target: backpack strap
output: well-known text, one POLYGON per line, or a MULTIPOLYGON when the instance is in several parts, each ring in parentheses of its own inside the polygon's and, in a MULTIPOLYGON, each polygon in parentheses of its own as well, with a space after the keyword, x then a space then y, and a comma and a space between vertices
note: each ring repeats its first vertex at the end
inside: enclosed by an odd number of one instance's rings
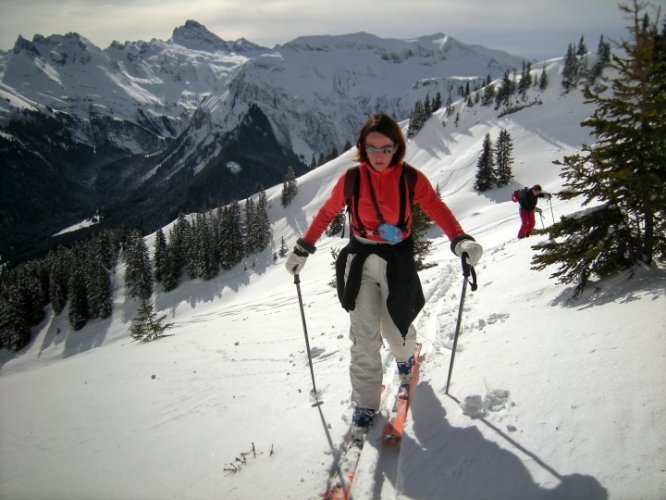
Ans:
MULTIPOLYGON (((402 187, 406 181, 409 194, 409 203, 410 207, 413 205, 415 186, 417 178, 417 172, 415 168, 405 162, 403 163, 403 172, 401 182, 402 187)), ((401 195, 401 207, 399 223, 405 229, 412 225, 406 223, 409 222, 404 220, 405 205, 404 200, 401 195)))
POLYGON ((359 178, 360 166, 356 166, 348 169, 345 174, 345 182, 344 186, 345 200, 347 207, 347 211, 349 215, 350 239, 352 236, 352 220, 355 219, 359 225, 354 228, 358 230, 362 237, 365 237, 367 233, 360 219, 358 210, 360 187, 359 178))
POLYGON ((409 189, 409 197, 410 207, 413 203, 414 193, 417 176, 417 173, 415 168, 405 162, 403 163, 404 167, 408 189, 409 189))

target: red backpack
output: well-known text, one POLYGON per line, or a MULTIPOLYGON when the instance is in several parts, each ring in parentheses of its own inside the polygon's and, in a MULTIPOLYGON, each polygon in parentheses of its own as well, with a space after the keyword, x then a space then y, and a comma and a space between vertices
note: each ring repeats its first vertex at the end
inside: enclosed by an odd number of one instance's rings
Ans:
POLYGON ((514 202, 518 202, 519 200, 520 190, 516 190, 512 193, 511 200, 514 202))

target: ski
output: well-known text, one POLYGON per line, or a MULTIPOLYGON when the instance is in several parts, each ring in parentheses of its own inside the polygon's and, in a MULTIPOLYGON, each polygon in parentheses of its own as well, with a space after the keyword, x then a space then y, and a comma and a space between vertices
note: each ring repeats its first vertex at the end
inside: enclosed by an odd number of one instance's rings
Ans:
POLYGON ((414 364, 411 369, 410 383, 407 397, 401 397, 400 393, 396 394, 396 397, 394 405, 388 416, 383 432, 383 441, 385 445, 394 446, 400 443, 414 389, 418 383, 419 369, 422 360, 421 351, 422 344, 417 344, 414 354, 414 364))
MULTIPOLYGON (((362 446, 358 446, 352 442, 352 424, 350 424, 340 449, 340 455, 334 464, 333 471, 329 479, 326 491, 323 496, 324 500, 346 500, 350 498, 352 483, 356 473, 362 450, 362 446)), ((383 394, 386 386, 382 384, 381 390, 383 394)))
POLYGON ((329 484, 323 498, 326 500, 348 500, 350 496, 352 484, 360 458, 362 448, 352 443, 350 432, 345 438, 345 447, 337 465, 338 469, 332 476, 333 480, 329 480, 329 484))

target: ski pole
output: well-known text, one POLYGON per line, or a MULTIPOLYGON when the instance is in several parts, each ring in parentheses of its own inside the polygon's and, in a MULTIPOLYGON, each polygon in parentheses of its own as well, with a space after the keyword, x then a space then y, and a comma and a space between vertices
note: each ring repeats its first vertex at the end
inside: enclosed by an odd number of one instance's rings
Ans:
POLYGON ((548 198, 549 205, 550 207, 551 215, 553 222, 554 225, 555 223, 553 209, 552 205, 551 198, 548 198))
POLYGON ((298 273, 294 275, 294 282, 296 286, 297 290, 298 297, 301 315, 303 327, 306 346, 307 353, 313 388, 313 393, 316 401, 314 406, 321 403, 318 400, 318 393, 316 387, 315 378, 310 347, 303 303, 300 285, 300 277, 298 273))
POLYGON ((539 209, 538 213, 542 224, 542 228, 545 229, 544 219, 541 211, 539 209))
POLYGON ((458 314, 453 346, 452 351, 449 368, 445 393, 448 395, 457 345, 461 325, 462 315, 466 292, 469 277, 473 278, 469 282, 472 291, 477 290, 477 280, 475 271, 473 266, 467 262, 468 253, 463 252, 461 259, 464 279, 463 284, 459 309, 458 314))

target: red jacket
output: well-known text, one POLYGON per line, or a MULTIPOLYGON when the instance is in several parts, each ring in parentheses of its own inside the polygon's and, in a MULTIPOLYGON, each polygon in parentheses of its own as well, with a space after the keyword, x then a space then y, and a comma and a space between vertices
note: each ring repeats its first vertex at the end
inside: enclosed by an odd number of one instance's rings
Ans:
MULTIPOLYGON (((400 194, 399 189, 403 165, 403 161, 380 172, 375 171, 368 163, 361 164, 358 179, 360 183, 358 210, 363 226, 368 230, 367 239, 382 241, 379 235, 372 234, 380 225, 372 199, 369 185, 367 171, 370 175, 374 191, 382 215, 386 223, 396 225, 400 214, 400 194)), ((443 231, 450 240, 465 234, 455 217, 445 203, 441 200, 425 175, 415 168, 417 175, 414 190, 413 202, 418 204, 443 231)), ((345 206, 345 174, 343 173, 336 183, 329 198, 321 207, 303 237, 304 241, 313 246, 334 218, 345 206)), ((405 194, 405 219, 411 227, 411 210, 408 193, 405 194)), ((352 225, 358 227, 358 221, 352 219, 352 225)), ((353 231, 356 236, 360 236, 356 230, 353 231)), ((411 234, 411 229, 406 235, 411 234)))

